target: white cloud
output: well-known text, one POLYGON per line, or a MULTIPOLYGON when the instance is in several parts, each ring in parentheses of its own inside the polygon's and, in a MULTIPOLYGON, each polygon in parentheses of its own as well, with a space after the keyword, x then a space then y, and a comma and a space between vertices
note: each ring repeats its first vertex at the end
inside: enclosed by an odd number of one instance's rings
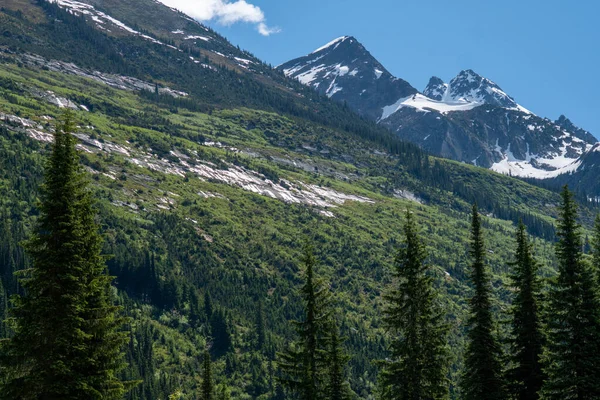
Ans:
POLYGON ((281 32, 281 29, 278 27, 268 27, 264 22, 260 22, 257 26, 258 31, 261 35, 265 36, 269 36, 269 35, 281 32))
POLYGON ((280 29, 276 27, 269 27, 266 23, 266 18, 263 11, 257 6, 249 3, 245 0, 237 0, 232 2, 228 0, 159 0, 165 5, 175 8, 200 21, 216 20, 220 24, 227 25, 242 22, 255 24, 258 31, 261 35, 266 36, 280 32, 280 29))

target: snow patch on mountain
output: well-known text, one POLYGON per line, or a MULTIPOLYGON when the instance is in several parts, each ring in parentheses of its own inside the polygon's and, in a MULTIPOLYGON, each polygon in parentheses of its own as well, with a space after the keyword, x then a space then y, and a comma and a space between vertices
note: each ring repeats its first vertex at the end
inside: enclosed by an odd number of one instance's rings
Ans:
POLYGON ((310 53, 310 54, 314 54, 330 48, 331 47, 333 47, 333 51, 340 43, 349 38, 349 36, 343 36, 338 38, 337 38, 326 44, 322 46, 310 53))
POLYGON ((490 169, 496 172, 512 176, 543 179, 553 178, 563 174, 576 171, 581 165, 581 160, 568 158, 563 155, 552 158, 537 158, 530 156, 537 162, 535 166, 531 161, 519 160, 513 158, 507 154, 501 161, 494 163, 490 169), (549 167, 558 166, 558 168, 551 170, 540 169, 537 165, 545 165, 549 167))
MULTIPOLYGON (((325 65, 320 65, 315 67, 314 67, 307 71, 297 76, 296 79, 305 85, 311 85, 316 78, 318 73, 329 68, 325 65)), ((291 70, 284 70, 284 73, 288 76, 294 73, 293 69, 291 70)))
POLYGON ((151 42, 171 48, 175 50, 179 50, 177 47, 166 44, 150 36, 143 34, 128 26, 122 22, 105 13, 95 9, 95 7, 89 4, 73 0, 45 0, 68 10, 71 14, 89 16, 97 25, 101 29, 111 32, 105 25, 109 23, 121 30, 140 37, 151 42))
POLYGON ((195 40, 197 39, 205 41, 210 41, 210 38, 204 36, 196 35, 190 35, 186 37, 185 36, 184 40, 195 40))
POLYGON ((393 114, 405 107, 410 107, 422 112, 429 112, 433 110, 444 114, 453 111, 463 111, 472 109, 483 104, 474 102, 469 103, 461 102, 451 102, 437 101, 429 98, 421 94, 415 94, 410 96, 402 98, 393 104, 383 107, 382 114, 379 121, 385 120, 393 114))
POLYGON ((338 86, 335 82, 335 79, 330 85, 326 93, 326 94, 328 97, 332 97, 334 94, 343 90, 343 88, 338 86))
MULTIPOLYGON (((354 76, 359 72, 354 68, 351 73, 349 66, 344 66, 340 64, 328 65, 321 64, 310 69, 296 76, 296 79, 303 84, 308 86, 313 85, 313 82, 318 78, 322 79, 327 78, 333 78, 333 81, 331 82, 327 91, 327 95, 330 97, 336 92, 340 90, 334 90, 335 82, 335 78, 347 75, 354 76), (320 75, 321 72, 325 72, 324 74, 320 75)), ((284 73, 288 76, 292 75, 305 66, 299 66, 284 70, 284 73)))
MULTIPOLYGON (((490 169, 503 174, 507 174, 513 176, 542 179, 553 178, 563 174, 577 171, 582 164, 581 157, 586 152, 593 151, 594 147, 590 144, 586 144, 584 149, 574 151, 574 148, 570 146, 573 142, 583 143, 585 141, 573 136, 568 131, 563 131, 563 136, 558 140, 562 141, 558 152, 545 155, 530 154, 528 143, 525 159, 519 159, 514 156, 510 149, 510 143, 504 152, 497 142, 495 151, 502 156, 502 160, 493 164, 490 169)), ((532 128, 536 129, 538 128, 528 124, 528 130, 532 128)))
MULTIPOLYGON (((78 132, 72 135, 79 139, 78 149, 88 153, 96 153, 101 152, 109 154, 115 153, 124 157, 131 163, 143 168, 181 177, 187 176, 191 173, 201 180, 210 179, 241 188, 247 191, 282 201, 286 203, 304 204, 330 210, 347 202, 355 202, 371 204, 375 203, 372 199, 358 195, 344 193, 334 189, 304 182, 287 180, 272 181, 261 173, 245 167, 224 162, 225 166, 220 168, 211 162, 197 158, 199 152, 192 150, 193 161, 187 156, 175 151, 171 151, 172 159, 161 158, 149 151, 145 151, 123 145, 118 144, 104 138, 102 142, 87 134, 78 132)), ((0 123, 8 124, 9 129, 25 134, 37 141, 52 142, 53 138, 51 132, 46 131, 47 128, 32 120, 8 114, 0 113, 0 123)), ((208 146, 218 146, 214 143, 203 143, 208 146)), ((239 150, 229 147, 230 151, 240 152, 239 150)))

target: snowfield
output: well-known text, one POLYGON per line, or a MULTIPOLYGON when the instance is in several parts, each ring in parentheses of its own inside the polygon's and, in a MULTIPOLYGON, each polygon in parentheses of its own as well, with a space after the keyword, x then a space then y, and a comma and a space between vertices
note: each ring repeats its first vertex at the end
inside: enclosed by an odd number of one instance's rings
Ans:
POLYGON ((417 93, 417 94, 402 98, 393 104, 384 107, 382 111, 382 115, 379 121, 386 119, 404 107, 411 107, 423 112, 429 112, 431 109, 442 113, 446 113, 454 111, 462 111, 469 110, 482 105, 484 103, 472 102, 448 102, 433 100, 421 94, 417 93))
POLYGON ((593 151, 593 146, 588 144, 585 151, 579 153, 577 158, 567 157, 568 149, 568 145, 564 139, 570 139, 573 141, 582 141, 576 137, 571 138, 569 134, 565 132, 562 144, 560 148, 560 152, 551 155, 542 156, 529 153, 529 144, 525 160, 517 159, 510 150, 510 144, 504 152, 496 142, 496 152, 502 155, 503 159, 501 161, 494 163, 490 169, 497 172, 513 176, 531 178, 544 179, 553 178, 566 173, 571 173, 577 171, 580 167, 582 163, 580 156, 588 151, 593 151))

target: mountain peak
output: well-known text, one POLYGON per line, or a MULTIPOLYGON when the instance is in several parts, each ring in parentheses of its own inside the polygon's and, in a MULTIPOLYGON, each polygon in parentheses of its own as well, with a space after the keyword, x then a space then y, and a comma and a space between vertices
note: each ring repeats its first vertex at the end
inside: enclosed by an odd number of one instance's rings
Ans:
POLYGON ((398 99, 415 94, 417 90, 404 80, 396 78, 357 40, 352 36, 343 36, 333 40, 309 54, 282 64, 277 68, 283 71, 286 76, 291 77, 327 96, 336 100, 345 102, 360 113, 375 119, 380 118, 382 108, 397 101, 398 99))
POLYGON ((431 77, 427 86, 423 92, 424 95, 430 98, 438 101, 442 101, 448 87, 448 84, 444 82, 441 78, 434 76, 431 77))
POLYGON ((554 122, 558 125, 565 128, 571 128, 574 126, 571 120, 564 115, 561 114, 557 120, 554 122))
POLYGON ((580 139, 592 143, 596 141, 596 138, 589 132, 584 129, 578 127, 568 118, 564 115, 560 115, 560 117, 553 123, 562 129, 562 130, 570 132, 580 139))
POLYGON ((467 69, 461 71, 457 76, 450 81, 447 97, 443 100, 450 101, 487 104, 509 108, 518 108, 527 111, 518 105, 514 99, 505 92, 494 82, 482 76, 471 69, 467 69))
POLYGON ((429 81, 429 85, 436 84, 444 84, 444 81, 440 78, 436 76, 432 76, 429 81))
POLYGON ((325 50, 330 50, 328 51, 334 50, 341 44, 347 41, 351 42, 350 43, 354 42, 358 43, 354 37, 350 36, 344 36, 337 38, 318 48, 309 54, 313 54, 317 53, 322 52, 325 50))
POLYGON ((465 79, 470 81, 487 80, 487 79, 483 77, 471 69, 467 69, 465 70, 461 70, 455 79, 465 79))

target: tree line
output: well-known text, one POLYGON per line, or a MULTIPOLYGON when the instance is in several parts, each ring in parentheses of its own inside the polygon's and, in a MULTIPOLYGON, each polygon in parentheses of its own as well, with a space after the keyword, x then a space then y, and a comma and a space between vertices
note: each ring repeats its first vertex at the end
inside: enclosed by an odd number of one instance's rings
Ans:
MULTIPOLYGON (((115 295, 107 269, 89 183, 76 151, 72 117, 68 112, 54 135, 53 149, 47 160, 36 231, 23 245, 31 261, 31 268, 17 272, 23 292, 13 298, 12 308, 7 306, 7 298, 0 298, 1 307, 8 310, 8 317, 1 326, 9 338, 0 341, 0 397, 10 399, 123 399, 127 392, 135 392, 140 380, 122 373, 128 362, 137 364, 142 374, 152 373, 151 353, 152 328, 146 327, 136 340, 142 357, 125 359, 125 346, 133 340, 126 328, 131 324, 115 301, 115 295)), ((473 206, 471 220, 469 314, 463 324, 467 340, 458 397, 462 399, 600 399, 600 216, 595 223, 591 259, 583 254, 584 243, 574 196, 566 186, 561 193, 556 248, 558 275, 544 282, 524 224, 520 222, 515 233, 514 259, 510 262, 512 303, 506 314, 510 327, 501 338, 486 253, 484 235, 477 205, 473 206)), ((403 240, 394 259, 393 282, 385 293, 383 319, 390 341, 386 359, 374 361, 380 370, 377 396, 383 400, 446 399, 450 397, 448 324, 444 305, 435 286, 433 268, 428 264, 425 246, 413 214, 407 209, 403 227, 403 240)), ((303 284, 298 288, 303 316, 294 323, 297 338, 276 355, 276 386, 273 399, 356 399, 347 379, 348 357, 332 290, 317 274, 318 263, 309 243, 303 252, 303 284)), ((230 399, 228 386, 216 383, 210 352, 205 348, 199 370, 199 391, 190 398, 230 399)), ((221 339, 227 337, 226 314, 214 309, 209 296, 204 299, 204 312, 221 339)), ((256 346, 265 347, 264 313, 259 303, 256 319, 256 346)), ((169 399, 186 398, 183 392, 169 393, 169 399)), ((230 344, 225 341, 219 344, 225 353, 230 344)))
MULTIPOLYGON (((473 205, 470 243, 472 296, 468 298, 469 314, 464 324, 467 334, 467 343, 458 397, 466 400, 541 399, 600 399, 600 258, 600 217, 596 219, 591 262, 584 258, 581 228, 577 222, 577 206, 573 195, 566 186, 562 191, 557 233, 556 255, 559 263, 557 276, 544 286, 538 272, 539 266, 523 222, 518 225, 515 235, 514 261, 510 262, 513 299, 507 314, 511 323, 506 337, 500 337, 494 310, 493 290, 485 257, 486 253, 481 221, 477 206, 473 205)), ((407 211, 403 230, 404 242, 395 259, 395 282, 384 297, 387 304, 383 320, 392 338, 388 358, 380 362, 380 380, 379 397, 386 400, 445 399, 449 397, 449 348, 446 340, 449 329, 439 297, 434 288, 431 267, 427 264, 425 247, 411 212, 407 211)), ((347 385, 342 384, 344 367, 340 365, 339 338, 328 307, 328 292, 314 282, 314 260, 308 252, 305 258, 306 280, 302 290, 305 303, 305 320, 298 324, 300 342, 292 345, 289 351, 280 355, 280 367, 284 374, 283 385, 302 400, 351 398, 347 385)))

